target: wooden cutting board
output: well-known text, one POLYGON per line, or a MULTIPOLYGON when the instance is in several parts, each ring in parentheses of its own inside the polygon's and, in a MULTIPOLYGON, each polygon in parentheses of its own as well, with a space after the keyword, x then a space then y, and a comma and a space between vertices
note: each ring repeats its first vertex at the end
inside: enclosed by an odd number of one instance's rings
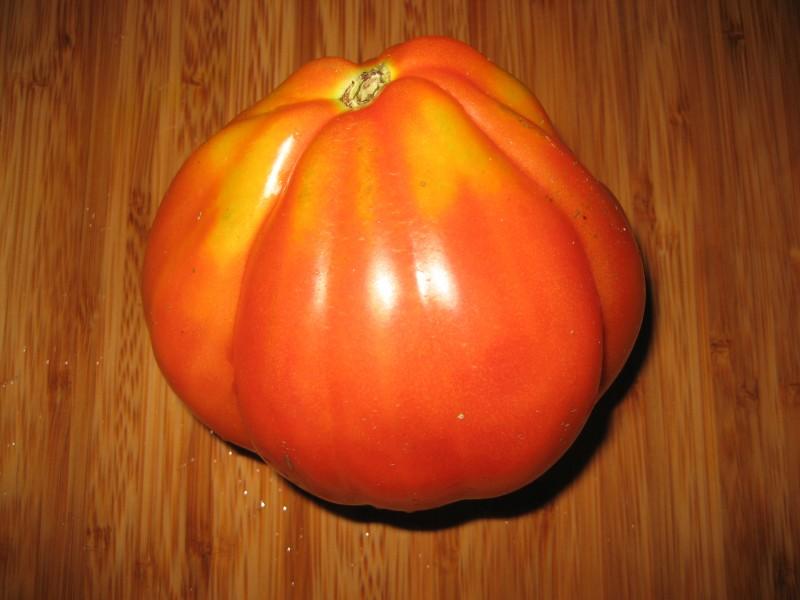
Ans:
POLYGON ((423 2, 26 2, 2 2, 0 148, 0 596, 7 598, 736 598, 797 598, 800 594, 800 113, 800 5, 791 0, 688 2, 423 2), (627 370, 598 406, 574 448, 540 481, 509 497, 408 515, 326 505, 296 491, 256 458, 228 446, 193 419, 167 386, 154 361, 143 321, 138 285, 148 227, 171 177, 192 149, 242 109, 266 94, 302 63, 326 54, 364 61, 394 42, 429 33, 449 35, 470 43, 533 89, 581 160, 614 191, 631 220, 646 259, 650 296, 644 328, 627 370))

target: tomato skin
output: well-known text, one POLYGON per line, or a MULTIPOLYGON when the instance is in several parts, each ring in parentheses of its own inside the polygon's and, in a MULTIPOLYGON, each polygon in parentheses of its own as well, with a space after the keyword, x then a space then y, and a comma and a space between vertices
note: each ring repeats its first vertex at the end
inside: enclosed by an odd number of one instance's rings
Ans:
POLYGON ((290 480, 314 494, 336 502, 406 510, 429 508, 464 498, 491 497, 515 490, 542 474, 574 441, 595 403, 623 366, 641 325, 645 293, 641 257, 619 205, 561 143, 539 103, 521 84, 464 44, 444 38, 420 38, 392 48, 362 67, 339 59, 320 59, 302 68, 271 95, 242 114, 189 158, 168 191, 150 234, 143 278, 145 311, 157 359, 172 386, 201 419, 224 438, 254 450, 290 480), (378 71, 390 81, 364 106, 351 110, 340 99, 351 80, 378 71))

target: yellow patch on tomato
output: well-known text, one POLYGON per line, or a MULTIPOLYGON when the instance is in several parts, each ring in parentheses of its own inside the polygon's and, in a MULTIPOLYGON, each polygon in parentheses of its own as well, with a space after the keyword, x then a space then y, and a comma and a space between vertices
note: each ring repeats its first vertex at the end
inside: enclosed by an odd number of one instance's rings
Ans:
POLYGON ((404 143, 409 161, 411 181, 420 213, 431 219, 436 219, 456 201, 460 190, 467 188, 492 196, 498 189, 497 178, 491 176, 497 151, 476 126, 472 124, 459 105, 443 93, 427 95, 420 101, 413 118, 413 125, 406 127, 404 143))
POLYGON ((235 260, 247 251, 264 218, 268 214, 283 188, 286 177, 287 159, 295 140, 291 135, 282 139, 273 135, 263 135, 252 140, 247 151, 240 159, 236 169, 231 170, 223 182, 217 199, 210 209, 208 217, 213 220, 204 243, 209 254, 223 261, 228 257, 235 260))

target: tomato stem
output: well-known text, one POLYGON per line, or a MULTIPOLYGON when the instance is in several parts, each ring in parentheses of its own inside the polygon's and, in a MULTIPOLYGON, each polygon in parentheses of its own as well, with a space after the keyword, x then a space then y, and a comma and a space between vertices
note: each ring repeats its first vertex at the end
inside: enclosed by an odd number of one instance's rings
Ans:
POLYGON ((362 72, 354 79, 349 83, 343 94, 340 98, 341 101, 348 109, 353 110, 361 108, 371 103, 380 93, 385 85, 389 83, 390 79, 390 73, 385 64, 381 64, 373 68, 362 72))

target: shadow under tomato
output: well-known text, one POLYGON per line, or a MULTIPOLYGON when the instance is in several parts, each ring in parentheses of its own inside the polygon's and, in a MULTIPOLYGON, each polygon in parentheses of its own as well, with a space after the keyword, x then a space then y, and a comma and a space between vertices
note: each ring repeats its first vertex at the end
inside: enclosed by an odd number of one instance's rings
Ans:
MULTIPOLYGON (((370 506, 352 506, 340 505, 317 498, 287 481, 296 492, 327 511, 349 520, 360 523, 381 523, 402 529, 428 531, 445 529, 478 519, 509 519, 540 510, 548 505, 580 476, 606 438, 613 410, 629 392, 647 356, 652 335, 654 318, 650 278, 646 282, 647 290, 646 303, 641 330, 626 364, 612 385, 598 402, 578 438, 562 457, 543 475, 528 485, 512 493, 492 499, 459 501, 442 507, 410 513, 375 508, 370 506)), ((260 457, 255 453, 230 445, 236 452, 260 461, 260 457)))
POLYGON ((509 519, 540 510, 548 505, 580 476, 606 438, 613 410, 629 392, 647 356, 652 335, 654 317, 650 282, 648 278, 646 303, 641 330, 627 363, 609 389, 598 402, 578 438, 562 457, 543 475, 523 488, 501 497, 482 500, 466 500, 433 509, 409 513, 380 509, 368 506, 344 506, 321 500, 294 486, 297 492, 324 509, 346 519, 361 523, 381 523, 408 530, 437 530, 450 528, 476 519, 509 519))

